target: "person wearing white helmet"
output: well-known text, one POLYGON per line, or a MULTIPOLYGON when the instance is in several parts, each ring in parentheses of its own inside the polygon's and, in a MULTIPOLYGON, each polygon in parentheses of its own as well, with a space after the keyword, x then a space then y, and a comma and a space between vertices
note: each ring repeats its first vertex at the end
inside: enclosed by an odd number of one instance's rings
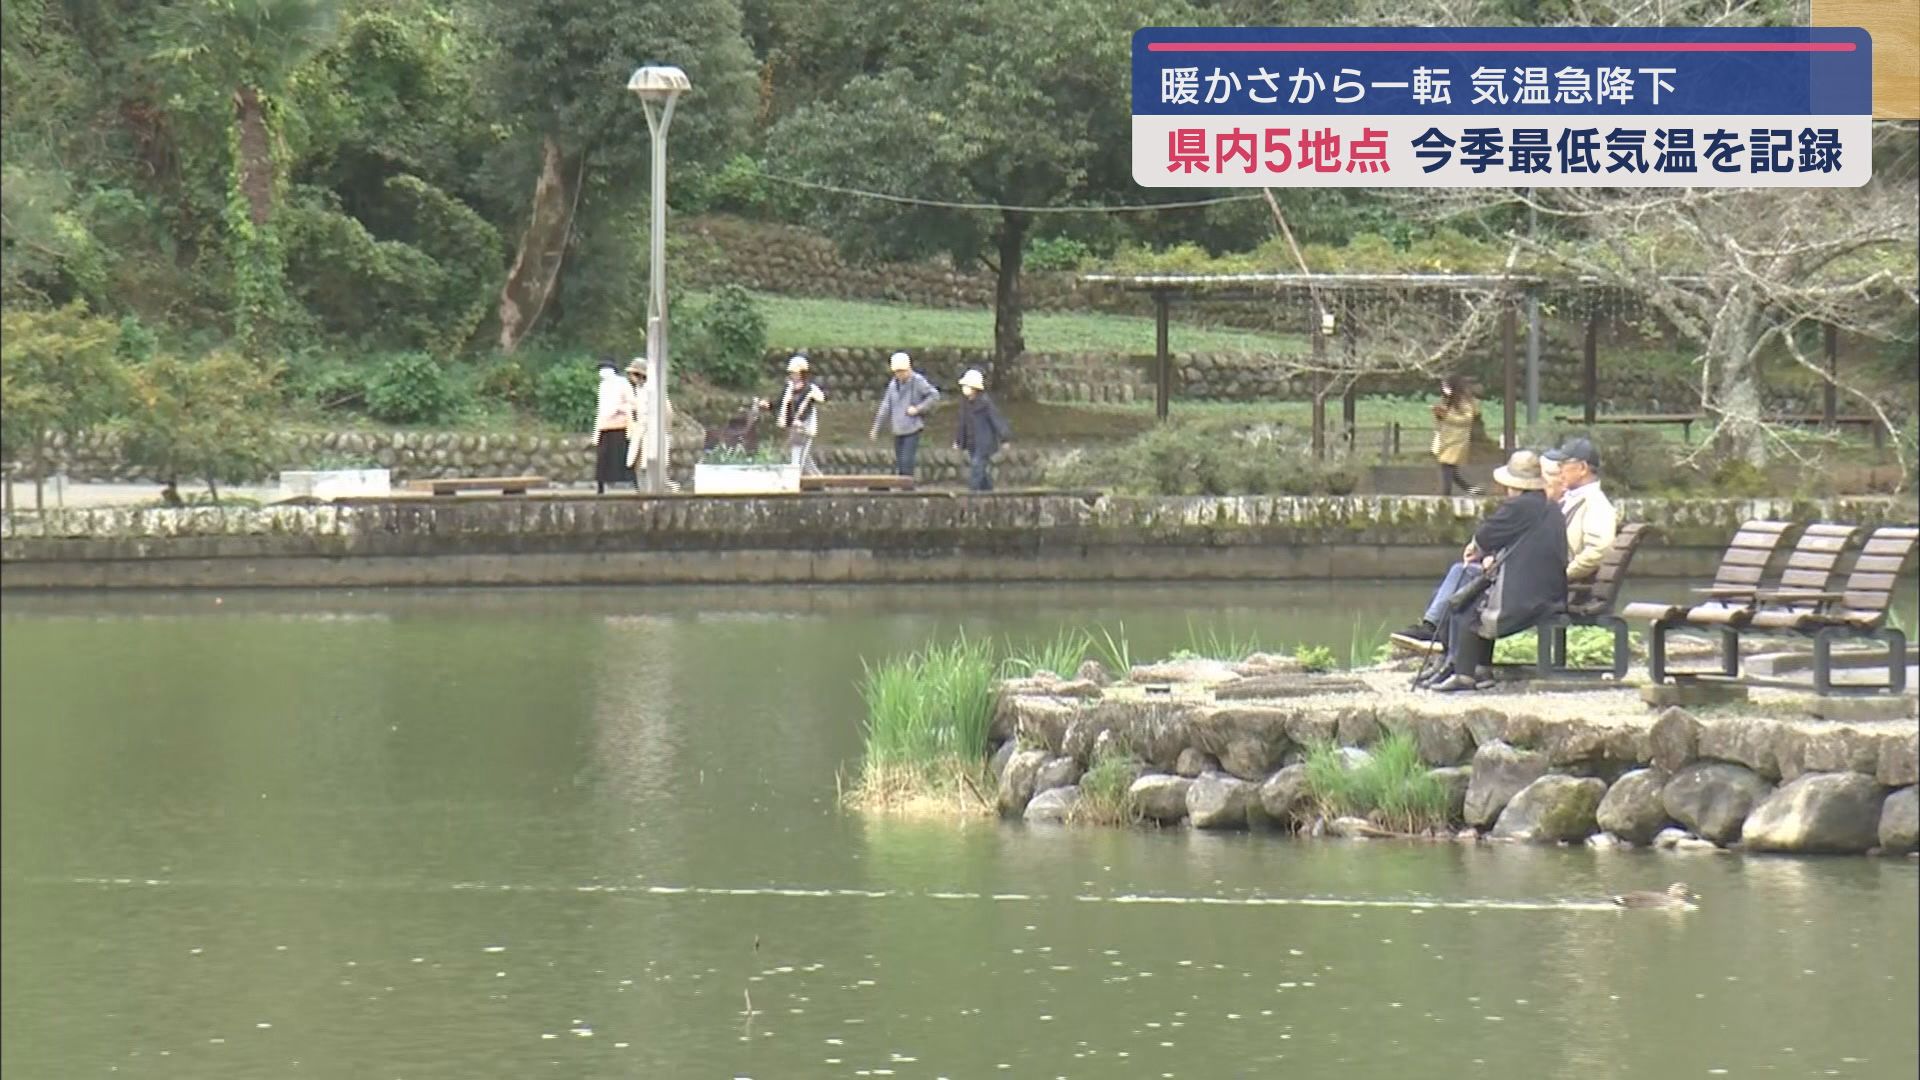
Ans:
POLYGON ((941 393, 924 376, 914 371, 908 354, 903 351, 893 353, 890 361, 891 377, 877 409, 869 438, 875 441, 884 422, 894 437, 895 470, 898 475, 912 477, 915 473, 918 446, 927 415, 938 401, 941 393))
POLYGON ((984 378, 978 369, 969 369, 959 381, 964 398, 959 408, 959 422, 954 447, 968 453, 970 465, 968 487, 970 491, 988 492, 993 490, 990 467, 993 457, 1011 442, 1011 431, 1007 422, 985 391, 984 378))
POLYGON ((801 467, 803 475, 817 475, 821 472, 813 462, 811 449, 818 430, 820 405, 825 399, 824 391, 811 379, 809 361, 805 355, 795 355, 788 362, 788 381, 784 387, 781 398, 774 410, 776 425, 787 431, 790 463, 801 467))

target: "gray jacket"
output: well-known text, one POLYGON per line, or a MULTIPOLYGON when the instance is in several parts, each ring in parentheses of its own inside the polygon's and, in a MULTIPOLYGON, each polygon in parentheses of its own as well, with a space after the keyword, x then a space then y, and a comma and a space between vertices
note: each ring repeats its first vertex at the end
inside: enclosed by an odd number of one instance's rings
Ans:
POLYGON ((940 397, 940 391, 920 373, 914 372, 906 382, 891 377, 875 414, 872 432, 877 434, 884 422, 895 436, 914 434, 924 429, 925 417, 940 397), (917 415, 908 415, 907 408, 916 407, 917 415))

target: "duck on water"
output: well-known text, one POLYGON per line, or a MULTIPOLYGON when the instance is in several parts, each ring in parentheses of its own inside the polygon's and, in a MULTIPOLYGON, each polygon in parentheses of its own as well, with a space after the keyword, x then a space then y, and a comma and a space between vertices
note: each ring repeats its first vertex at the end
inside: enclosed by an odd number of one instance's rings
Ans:
POLYGON ((1622 908, 1659 908, 1689 910, 1696 910, 1699 897, 1691 892, 1685 883, 1673 883, 1664 892, 1638 891, 1610 896, 1612 903, 1622 908))

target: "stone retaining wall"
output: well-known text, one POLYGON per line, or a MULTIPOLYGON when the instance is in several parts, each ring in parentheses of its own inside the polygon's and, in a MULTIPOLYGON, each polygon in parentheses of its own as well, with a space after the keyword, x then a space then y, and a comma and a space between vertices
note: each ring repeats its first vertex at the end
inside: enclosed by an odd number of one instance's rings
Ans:
MULTIPOLYGON (((399 499, 312 506, 65 510, 0 518, 0 554, 7 588, 48 587, 569 583, 1039 581, 1432 578, 1489 505, 1482 500, 1409 497, 1117 497, 1012 492, 982 496, 919 492, 899 495, 833 494, 760 497, 581 495, 399 499)), ((1777 501, 1622 502, 1627 519, 1654 522, 1660 531, 1635 562, 1637 575, 1704 575, 1739 522, 1753 517, 1876 522, 1913 519, 1913 506, 1884 499, 1849 499, 1820 503, 1777 501)))
POLYGON ((1759 716, 1700 718, 1676 707, 1650 717, 1628 691, 1598 692, 1556 704, 1551 694, 1483 693, 1466 703, 1431 694, 1425 702, 1385 690, 1383 679, 1404 685, 1404 674, 1353 679, 1306 676, 1287 658, 1256 656, 1238 664, 1198 661, 1135 669, 1128 681, 1110 686, 1096 662, 1070 683, 1046 676, 1005 685, 994 724, 998 808, 1003 815, 1050 821, 1073 820, 1082 796, 1076 780, 1101 756, 1130 761, 1126 812, 1144 821, 1206 829, 1272 829, 1364 838, 1388 831, 1364 819, 1325 816, 1315 798, 1304 761, 1314 746, 1337 746, 1345 769, 1366 765, 1370 748, 1393 733, 1412 739, 1423 765, 1448 795, 1447 824, 1425 835, 1471 839, 1790 852, 1913 852, 1917 841, 1915 786, 1920 767, 1912 700, 1890 702, 1889 719, 1839 725, 1759 716), (1145 682, 1173 686, 1165 699, 1142 696, 1145 682))

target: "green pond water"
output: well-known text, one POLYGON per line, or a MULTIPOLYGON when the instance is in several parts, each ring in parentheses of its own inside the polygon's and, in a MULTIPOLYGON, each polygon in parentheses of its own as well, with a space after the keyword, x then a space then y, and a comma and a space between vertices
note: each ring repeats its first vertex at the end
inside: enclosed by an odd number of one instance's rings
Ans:
POLYGON ((1920 875, 1911 860, 1767 858, 1440 844, 1298 842, 1262 837, 863 818, 836 808, 834 775, 857 768, 860 663, 954 630, 1024 638, 1070 623, 1124 621, 1137 657, 1180 647, 1192 619, 1279 644, 1326 643, 1344 658, 1355 630, 1405 622, 1418 588, 1348 584, 1219 588, 423 592, 7 598, 0 687, 0 1070, 11 1080, 39 1077, 1162 1077, 1913 1077, 1918 1067, 1920 875), (1681 878, 1705 897, 1698 913, 1617 912, 1597 900, 1681 878))

